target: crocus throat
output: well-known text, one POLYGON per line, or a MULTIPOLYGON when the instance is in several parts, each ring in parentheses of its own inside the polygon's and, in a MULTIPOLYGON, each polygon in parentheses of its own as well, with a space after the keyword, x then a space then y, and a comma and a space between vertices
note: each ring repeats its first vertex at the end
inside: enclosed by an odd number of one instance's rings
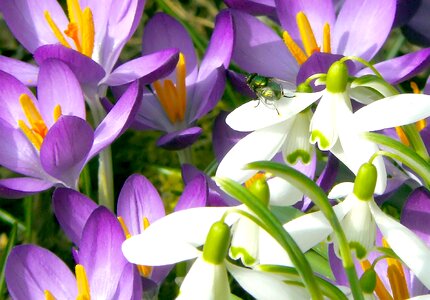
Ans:
MULTIPOLYGON (((19 101, 22 109, 27 119, 29 126, 22 120, 18 120, 18 125, 22 131, 37 150, 40 151, 41 146, 44 139, 48 131, 46 124, 38 110, 31 99, 27 94, 21 94, 19 101)), ((62 114, 60 105, 56 105, 53 114, 54 122, 56 122, 62 114)))
MULTIPOLYGON (((396 132, 401 142, 407 146, 411 145, 410 144, 409 140, 406 135, 402 127, 398 126, 396 127, 395 128, 396 132)), ((417 131, 420 131, 424 129, 427 125, 427 123, 425 119, 423 119, 416 122, 415 123, 415 124, 417 131)), ((421 93, 418 86, 415 82, 412 81, 410 84, 412 90, 414 94, 419 94, 421 93)))
MULTIPOLYGON (((75 266, 75 270, 77 286, 78 293, 76 299, 77 300, 91 300, 90 291, 88 280, 85 269, 82 265, 78 264, 75 266)), ((55 296, 48 290, 44 290, 45 300, 56 300, 55 296)))
POLYGON ((68 48, 72 48, 63 33, 72 40, 77 51, 91 58, 93 52, 95 31, 92 10, 87 6, 83 11, 81 8, 78 0, 67 0, 67 4, 69 20, 70 21, 66 29, 62 33, 61 31, 47 10, 44 11, 44 15, 46 20, 55 36, 61 44, 68 48))
MULTIPOLYGON (((392 295, 390 294, 378 275, 376 279, 376 284, 375 293, 379 299, 384 300, 398 300, 409 299, 410 297, 407 284, 406 279, 403 268, 401 264, 397 259, 391 258, 386 258, 387 264, 388 264, 387 271, 387 277, 389 281, 392 292, 392 295)), ((362 260, 361 265, 362 269, 365 270, 371 268, 371 263, 367 260, 362 260)), ((384 247, 389 247, 384 238, 383 243, 384 247)))
POLYGON ((186 63, 184 55, 180 53, 178 62, 176 68, 176 86, 171 79, 167 79, 162 83, 158 80, 153 83, 153 86, 157 94, 159 100, 167 116, 172 124, 183 121, 184 119, 186 108, 186 63))
MULTIPOLYGON (((295 58, 299 65, 303 64, 314 52, 321 52, 321 47, 317 44, 314 33, 308 19, 302 10, 296 16, 296 20, 304 50, 295 42, 287 31, 283 31, 283 39, 288 49, 293 56, 295 58)), ((322 52, 327 53, 331 53, 331 44, 330 25, 327 23, 325 23, 323 29, 323 37, 322 52)))
MULTIPOLYGON (((136 266, 139 272, 142 277, 148 278, 151 276, 152 272, 152 267, 149 266, 137 265, 136 266)), ((129 231, 122 217, 120 216, 117 217, 117 218, 120 223, 124 233, 126 237, 126 239, 130 238, 132 236, 129 231)), ((150 225, 149 221, 145 216, 143 219, 143 228, 145 229, 150 225)))

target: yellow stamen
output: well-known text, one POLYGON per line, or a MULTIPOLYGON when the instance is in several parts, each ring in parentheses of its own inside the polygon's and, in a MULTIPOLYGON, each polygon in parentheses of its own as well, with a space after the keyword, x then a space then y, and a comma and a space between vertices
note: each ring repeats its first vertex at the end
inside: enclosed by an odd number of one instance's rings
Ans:
POLYGON ((299 65, 303 64, 307 59, 306 55, 303 51, 291 37, 287 31, 283 31, 283 40, 288 49, 293 56, 296 60, 299 65))
POLYGON ((146 229, 148 228, 150 224, 149 220, 145 217, 143 219, 143 228, 146 229))
POLYGON ((120 216, 117 217, 117 218, 120 223, 121 226, 124 233, 126 237, 126 239, 130 238, 131 236, 131 235, 122 217, 120 216))
MULTIPOLYGON (((391 258, 386 259, 388 265, 387 272, 387 276, 389 280, 393 294, 394 299, 397 300, 409 299, 410 298, 408 289, 404 272, 403 268, 401 264, 397 259, 391 258)), ((389 246, 385 239, 382 240, 384 248, 389 246)))
POLYGON ((63 32, 74 41, 76 48, 76 50, 82 53, 81 42, 80 44, 79 35, 79 28, 77 24, 73 22, 70 22, 68 25, 67 29, 63 32))
MULTIPOLYGON (((393 299, 386 288, 383 284, 381 280, 377 274, 376 279, 376 283, 375 292, 378 297, 378 299, 383 300, 393 300, 393 299)), ((371 266, 370 262, 368 260, 359 261, 362 268, 364 271, 368 270, 371 266)))
POLYGON ((396 132, 400 139, 400 140, 404 145, 409 146, 410 144, 408 139, 403 129, 399 126, 398 126, 396 127, 395 128, 396 132))
POLYGON ((180 106, 178 98, 178 93, 173 82, 171 80, 167 79, 164 82, 164 90, 170 101, 168 101, 169 108, 175 116, 175 123, 178 119, 182 121, 180 111, 180 106))
POLYGON ((331 42, 330 25, 327 23, 325 23, 323 29, 323 52, 326 53, 331 53, 331 42))
POLYGON ((414 94, 419 94, 421 93, 417 84, 413 81, 411 81, 410 84, 410 86, 414 94))
POLYGON ((157 94, 159 100, 171 123, 175 123, 175 113, 171 110, 171 106, 169 105, 169 101, 168 97, 169 97, 165 92, 163 87, 160 81, 156 81, 152 84, 157 94))
POLYGON ((178 96, 178 100, 180 108, 180 120, 183 120, 184 118, 186 107, 186 85, 185 81, 186 77, 186 66, 184 54, 180 53, 179 58, 176 69, 176 87, 178 96))
POLYGON ((94 44, 95 31, 94 26, 93 16, 91 11, 88 7, 84 9, 82 16, 82 40, 81 38, 82 44, 82 54, 87 55, 85 56, 91 57, 93 52, 94 44))
POLYGON ((67 41, 58 27, 52 19, 48 11, 45 10, 44 13, 45 18, 49 25, 55 36, 62 45, 66 47, 71 48, 70 44, 67 41))
POLYGON ((75 267, 75 271, 77 283, 78 294, 77 299, 84 300, 90 300, 90 289, 85 269, 82 265, 78 264, 75 267))
POLYGON ((424 119, 417 121, 415 124, 418 131, 420 131, 424 129, 427 125, 427 123, 425 119, 424 119))
POLYGON ((45 299, 46 300, 56 300, 56 298, 47 290, 44 291, 45 299))
POLYGON ((54 109, 53 115, 54 121, 55 122, 57 122, 59 118, 60 118, 62 114, 62 110, 60 105, 56 105, 54 109))
POLYGON ((41 145, 43 141, 43 140, 40 136, 35 134, 25 123, 24 121, 20 120, 18 122, 19 127, 27 138, 33 145, 36 149, 40 151, 41 145))
POLYGON ((308 19, 305 14, 301 11, 296 16, 296 20, 302 41, 305 51, 308 57, 312 55, 315 51, 319 51, 320 50, 317 44, 313 31, 311 27, 308 19))
POLYGON ((48 129, 42 117, 29 96, 25 94, 22 94, 19 99, 20 104, 25 115, 31 127, 31 128, 22 120, 18 120, 18 124, 20 128, 33 145, 39 150, 41 146, 43 139, 46 135, 48 131, 48 129))
POLYGON ((248 188, 254 184, 254 182, 262 178, 264 178, 267 176, 263 173, 258 173, 256 174, 245 182, 245 187, 248 188))
POLYGON ((67 0, 67 4, 68 14, 70 22, 78 24, 80 24, 82 17, 82 11, 78 0, 67 0))

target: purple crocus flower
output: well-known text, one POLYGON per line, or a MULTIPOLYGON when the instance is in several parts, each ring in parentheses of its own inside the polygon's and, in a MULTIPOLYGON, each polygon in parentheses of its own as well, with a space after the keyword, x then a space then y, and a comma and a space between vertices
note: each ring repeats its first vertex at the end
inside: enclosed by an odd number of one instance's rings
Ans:
POLYGON ((6 263, 6 280, 9 292, 13 300, 52 299, 45 297, 52 296, 56 299, 77 299, 80 295, 87 299, 141 299, 142 291, 140 281, 136 279, 132 265, 126 261, 121 251, 121 245, 124 240, 124 234, 118 222, 112 213, 103 207, 98 207, 90 216, 83 230, 77 257, 76 278, 64 262, 48 250, 34 245, 23 245, 15 247, 11 252, 6 263))
POLYGON ((41 64, 38 81, 38 101, 33 95, 31 91, 22 83, 11 75, 0 71, 0 80, 2 87, 0 94, 0 99, 2 106, 0 113, 0 135, 3 142, 0 154, 0 164, 5 167, 17 173, 25 175, 25 177, 4 179, 0 180, 0 196, 10 198, 18 198, 45 190, 55 185, 61 185, 76 189, 79 174, 86 163, 111 143, 128 127, 140 104, 139 87, 137 82, 133 83, 119 100, 117 104, 102 121, 95 131, 91 127, 85 120, 85 104, 83 94, 79 84, 72 71, 61 61, 50 59, 41 64))
MULTIPOLYGON (((339 14, 335 16, 335 8, 332 0, 314 1, 275 0, 278 17, 284 30, 283 40, 269 27, 251 15, 236 10, 232 11, 236 31, 241 32, 240 36, 235 34, 235 46, 232 59, 242 68, 248 72, 277 78, 299 84, 312 74, 325 73, 331 64, 341 56, 358 56, 365 60, 370 61, 383 45, 391 29, 394 20, 396 4, 396 0, 372 1, 362 1, 347 0, 340 9, 339 14), (307 30, 307 34, 299 32, 307 30)), ((411 77, 427 67, 429 62, 430 49, 425 49, 374 65, 387 81, 391 83, 397 83, 411 77)), ((361 68, 357 63, 355 70, 350 70, 353 75, 361 68)), ((358 75, 371 72, 367 69, 358 75)))
MULTIPOLYGON (((138 174, 134 174, 129 177, 124 184, 119 195, 117 207, 117 215, 123 229, 126 233, 126 238, 140 234, 151 224, 165 215, 165 211, 163 203, 157 191, 150 181, 143 176, 138 174)), ((99 206, 93 201, 77 191, 67 188, 57 188, 53 195, 53 203, 54 211, 58 221, 66 234, 75 245, 81 247, 81 238, 88 219, 91 215, 99 206)), ((206 180, 204 176, 200 175, 188 182, 175 208, 175 211, 196 207, 201 207, 206 205, 208 190, 206 180)), ((142 266, 138 266, 137 268, 142 277, 144 292, 149 294, 158 291, 156 290, 171 270, 171 266, 167 266, 152 268, 142 266)))
POLYGON ((137 116, 135 123, 136 127, 159 130, 167 133, 158 140, 157 144, 167 149, 176 150, 182 149, 194 143, 202 131, 200 127, 195 126, 195 122, 210 111, 214 107, 221 97, 225 86, 225 70, 229 65, 233 44, 233 28, 230 12, 222 11, 216 18, 214 30, 205 55, 199 66, 192 40, 182 25, 170 16, 162 13, 156 14, 146 25, 143 37, 143 55, 171 47, 177 47, 181 53, 179 61, 176 67, 176 74, 171 74, 163 80, 157 81, 152 84, 152 91, 148 90, 144 91, 142 107, 137 116))

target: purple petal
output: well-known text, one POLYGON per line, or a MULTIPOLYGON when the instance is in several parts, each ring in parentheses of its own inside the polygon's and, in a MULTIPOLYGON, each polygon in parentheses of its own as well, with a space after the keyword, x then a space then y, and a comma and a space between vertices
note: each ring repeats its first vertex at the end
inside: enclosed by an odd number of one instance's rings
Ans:
POLYGON ((39 68, 31 64, 24 62, 11 58, 0 55, 0 70, 7 72, 15 77, 27 86, 36 86, 39 68))
POLYGON ((160 51, 140 57, 136 59, 127 62, 115 69, 103 83, 112 86, 122 85, 140 79, 140 83, 143 85, 151 83, 171 73, 175 69, 179 56, 177 48, 173 49, 169 49, 160 51))
MULTIPOLYGON (((430 63, 430 49, 427 48, 392 59, 379 63, 375 65, 376 69, 378 70, 386 81, 394 85, 407 80, 413 77, 419 73, 425 70, 429 67, 430 63)), ((374 74, 370 69, 366 68, 359 72, 356 76, 360 76, 366 74, 374 74)))
POLYGON ((300 11, 304 12, 309 21, 318 44, 322 42, 323 28, 325 23, 328 23, 332 29, 335 19, 335 13, 332 0, 309 0, 305 1, 285 0, 275 0, 278 17, 282 26, 290 35, 295 40, 301 40, 296 20, 296 16, 300 11))
POLYGON ((236 9, 253 15, 265 15, 273 17, 276 17, 275 0, 224 0, 224 3, 230 8, 236 9))
POLYGON ((328 255, 329 259, 330 267, 335 278, 335 280, 338 285, 349 286, 349 282, 344 269, 343 267, 342 260, 337 257, 334 250, 333 244, 330 244, 328 250, 328 255))
POLYGON ((20 129, 13 127, 4 120, 0 118, 0 140, 5 142, 0 143, 0 165, 18 173, 37 178, 45 178, 49 180, 41 165, 39 155, 36 149, 30 142, 20 129))
POLYGON ((258 73, 266 76, 273 77, 292 82, 294 81, 298 70, 298 65, 277 33, 256 18, 252 16, 238 11, 232 10, 235 32, 240 32, 240 34, 235 34, 233 60, 243 69, 250 73, 258 73))
POLYGON ((0 111, 0 118, 4 120, 12 126, 18 129, 18 120, 22 120, 27 121, 25 115, 21 106, 19 102, 19 97, 23 94, 28 95, 33 101, 33 102, 37 108, 38 105, 37 101, 32 93, 24 84, 14 77, 6 72, 0 71, 0 80, 1 84, 0 95, 0 104, 2 108, 0 111))
POLYGON ((416 1, 416 0, 412 1, 408 0, 408 5, 410 1, 411 3, 419 2, 419 6, 415 14, 409 22, 402 28, 402 32, 409 41, 423 47, 430 47, 430 34, 428 30, 428 17, 430 9, 430 2, 427 0, 416 1))
POLYGON ((90 58, 72 49, 59 45, 48 45, 38 48, 33 55, 37 63, 41 65, 44 60, 51 58, 55 58, 60 60, 67 64, 68 66, 73 72, 78 80, 81 84, 83 89, 89 89, 94 91, 103 77, 105 76, 105 72, 102 67, 90 58))
POLYGON ((92 129, 86 121, 80 118, 72 116, 62 116, 50 129, 43 142, 40 151, 40 158, 42 166, 48 174, 64 182, 65 186, 76 188, 77 180, 93 143, 94 134, 92 129))
POLYGON ((415 0, 397 0, 396 7, 396 13, 394 22, 393 27, 401 26, 407 23, 414 15, 418 10, 420 6, 421 3, 427 1, 415 0))
POLYGON ((15 1, 0 1, 0 10, 8 26, 13 34, 28 51, 32 53, 41 45, 50 44, 55 44, 59 42, 53 33, 49 25, 44 16, 44 12, 48 11, 60 30, 65 30, 67 27, 68 21, 60 4, 55 0, 37 1, 17 0, 15 1))
POLYGON ((84 195, 74 190, 67 188, 57 188, 54 192, 52 197, 53 203, 54 213, 61 227, 70 240, 78 247, 81 237, 83 229, 90 215, 98 206, 96 203, 84 195))
POLYGON ((370 61, 383 45, 388 35, 391 30, 394 18, 396 6, 396 0, 373 1, 371 0, 360 1, 352 0, 346 0, 338 16, 332 35, 333 41, 332 48, 335 54, 352 55, 357 56, 365 60, 370 61))
POLYGON ((228 114, 227 112, 221 112, 215 120, 212 132, 213 144, 213 148, 217 161, 220 162, 230 149, 240 140, 248 134, 246 133, 236 131, 226 124, 225 120, 228 114))
POLYGON ((236 72, 231 70, 226 70, 226 74, 229 81, 233 86, 234 90, 247 97, 255 99, 257 98, 256 94, 250 89, 246 82, 246 78, 245 75, 236 72))
POLYGON ((139 108, 141 101, 141 90, 137 81, 132 83, 127 90, 114 106, 96 129, 94 135, 94 144, 92 147, 88 160, 93 157, 108 146, 128 128, 133 120, 139 108))
POLYGON ((401 216, 401 223, 407 227, 411 230, 427 244, 427 246, 430 246, 430 229, 428 225, 428 221, 430 217, 430 192, 423 187, 419 187, 409 196, 403 208, 401 216))
POLYGON ((81 118, 85 120, 86 117, 85 104, 84 98, 79 83, 73 73, 67 65, 61 61, 56 59, 46 59, 41 63, 38 84, 38 96, 40 111, 41 115, 49 128, 54 122, 54 108, 60 104, 62 115, 73 115, 81 118))
POLYGON ((156 96, 145 87, 144 92, 142 98, 142 104, 136 115, 133 126, 136 128, 141 128, 143 129, 148 128, 167 132, 172 131, 174 127, 168 118, 166 113, 159 100, 156 96))
POLYGON ((5 270, 6 281, 10 295, 14 299, 38 300, 45 299, 44 290, 48 290, 54 295, 56 299, 68 299, 72 300, 76 299, 77 291, 76 284, 76 280, 73 274, 64 262, 60 260, 57 256, 48 250, 34 245, 21 245, 13 248, 7 259, 5 270))
POLYGON ((162 136, 157 142, 157 146, 161 147, 168 150, 180 150, 185 148, 195 143, 202 132, 202 129, 199 127, 192 127, 186 129, 173 132, 167 134, 162 136))
POLYGON ((22 198, 28 196, 33 195, 46 190, 52 187, 54 183, 44 180, 37 179, 35 178, 24 177, 22 178, 16 178, 0 179, 0 197, 12 199, 22 198))
POLYGON ((142 282, 141 278, 139 274, 135 269, 134 265, 128 262, 125 266, 121 275, 120 281, 119 281, 116 292, 112 299, 125 300, 142 300, 142 282))
POLYGON ((122 217, 131 235, 136 235, 142 233, 144 230, 144 218, 147 218, 150 224, 162 217, 165 216, 165 212, 163 203, 157 191, 150 181, 144 176, 137 174, 133 174, 127 179, 122 188, 118 200, 117 215, 122 217))
POLYGON ((124 234, 118 221, 114 215, 109 210, 104 207, 98 207, 90 216, 83 230, 80 244, 79 259, 79 263, 85 267, 92 295, 96 295, 100 299, 112 299, 115 293, 124 268, 128 263, 125 259, 121 250, 121 246, 125 238, 124 234))
MULTIPOLYGON (((171 48, 178 48, 180 52, 184 55, 186 63, 187 85, 194 83, 197 75, 197 59, 194 47, 191 38, 183 26, 176 20, 167 14, 161 13, 156 13, 145 26, 142 43, 143 46, 142 53, 146 55, 147 54, 156 52, 160 50, 171 48)), ((170 79, 174 79, 174 74, 172 74, 170 79)))
POLYGON ((200 175, 195 176, 191 181, 187 183, 181 196, 178 201, 177 205, 175 207, 175 211, 177 211, 197 207, 202 207, 206 206, 207 202, 208 194, 208 187, 206 179, 203 174, 198 174, 200 175))

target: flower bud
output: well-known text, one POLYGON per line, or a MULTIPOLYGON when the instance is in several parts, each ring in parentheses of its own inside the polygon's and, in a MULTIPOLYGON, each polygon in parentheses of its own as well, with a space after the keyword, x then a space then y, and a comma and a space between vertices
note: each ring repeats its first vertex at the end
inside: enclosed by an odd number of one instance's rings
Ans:
POLYGON ((372 199, 375 189, 377 178, 377 171, 375 165, 368 163, 364 163, 360 168, 356 177, 354 184, 353 192, 358 199, 366 201, 372 199))
POLYGON ((269 186, 268 185, 264 174, 259 173, 255 175, 245 183, 245 185, 250 192, 255 196, 264 204, 267 206, 269 204, 270 196, 269 186))
POLYGON ((342 62, 338 61, 332 64, 328 71, 327 76, 327 80, 326 84, 327 90, 328 91, 332 93, 341 93, 345 92, 347 86, 348 80, 348 70, 346 64, 342 62))
POLYGON ((205 244, 203 250, 203 256, 204 260, 215 265, 221 264, 227 256, 230 243, 230 227, 222 221, 218 221, 212 225, 207 236, 205 244))
POLYGON ((312 93, 313 91, 313 89, 309 83, 304 82, 302 83, 297 86, 297 90, 296 90, 297 92, 306 93, 312 93))
POLYGON ((376 281, 377 275, 374 269, 373 268, 369 268, 364 272, 359 281, 360 281, 360 284, 364 293, 371 294, 375 290, 376 286, 376 281))

